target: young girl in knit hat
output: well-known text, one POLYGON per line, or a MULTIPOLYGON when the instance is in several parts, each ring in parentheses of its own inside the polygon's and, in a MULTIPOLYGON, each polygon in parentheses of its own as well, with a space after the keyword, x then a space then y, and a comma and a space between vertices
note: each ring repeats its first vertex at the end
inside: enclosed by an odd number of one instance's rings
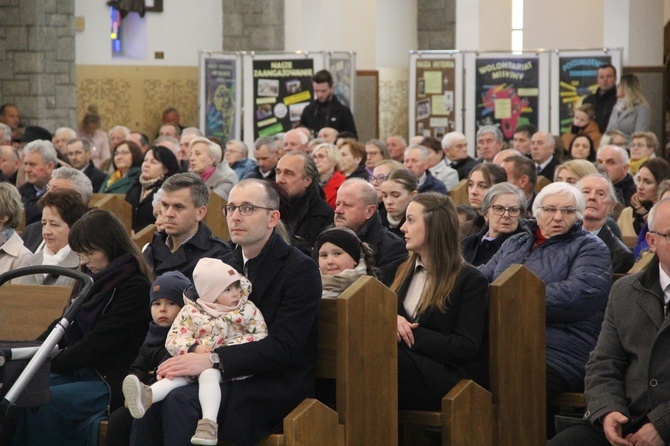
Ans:
MULTIPOLYGON (((260 311, 248 298, 251 291, 251 284, 248 279, 240 274, 232 267, 217 259, 203 258, 197 264, 193 273, 193 284, 198 297, 194 302, 189 297, 191 289, 184 294, 185 304, 173 323, 167 338, 165 346, 172 356, 182 355, 188 352, 203 353, 212 352, 218 347, 256 341, 265 338, 268 332, 264 319, 260 311)), ((216 445, 218 441, 218 426, 216 422, 221 396, 219 384, 222 380, 220 368, 211 368, 204 371, 198 376, 199 396, 203 417, 198 423, 195 435, 191 439, 192 444, 203 445, 216 445)), ((152 403, 162 401, 171 390, 188 384, 193 381, 184 377, 176 377, 172 379, 163 379, 150 386, 143 385, 134 375, 130 375, 124 380, 123 389, 131 415, 135 418, 141 418, 152 403)), ((218 355, 212 353, 216 358, 212 360, 213 364, 218 364, 218 355)))
POLYGON ((321 274, 323 290, 322 297, 337 297, 359 278, 365 275, 375 276, 373 255, 371 250, 366 243, 361 242, 355 233, 348 228, 338 227, 323 231, 317 238, 314 250, 321 274))

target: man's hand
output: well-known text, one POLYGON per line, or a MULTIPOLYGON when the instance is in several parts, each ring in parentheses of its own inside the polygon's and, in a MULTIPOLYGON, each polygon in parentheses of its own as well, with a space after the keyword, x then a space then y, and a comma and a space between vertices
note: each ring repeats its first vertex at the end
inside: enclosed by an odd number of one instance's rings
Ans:
POLYGON ((209 359, 209 353, 195 353, 191 352, 184 355, 173 357, 160 364, 157 371, 158 379, 166 378, 171 379, 177 376, 199 376, 203 371, 212 367, 212 363, 209 359))
POLYGON ((418 327, 418 323, 411 323, 406 320, 403 316, 397 315, 397 324, 398 342, 404 341, 406 345, 410 348, 414 345, 414 338, 412 330, 418 327))
POLYGON ((627 436, 627 439, 631 444, 639 446, 664 446, 665 444, 656 430, 652 423, 646 423, 635 433, 627 436))
POLYGON ((603 427, 605 435, 610 444, 617 446, 629 446, 632 444, 626 439, 622 438, 622 425, 628 422, 628 418, 621 413, 615 411, 606 415, 603 422, 603 427))

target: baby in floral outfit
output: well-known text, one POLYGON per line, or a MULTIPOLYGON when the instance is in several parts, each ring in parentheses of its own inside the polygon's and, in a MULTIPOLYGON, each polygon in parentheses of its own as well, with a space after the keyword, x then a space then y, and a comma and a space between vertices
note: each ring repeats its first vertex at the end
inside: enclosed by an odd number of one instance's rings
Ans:
MULTIPOLYGON (((203 258, 197 264, 193 273, 194 287, 199 299, 193 301, 188 298, 189 290, 184 295, 184 306, 174 321, 167 337, 165 346, 172 356, 182 355, 188 352, 205 353, 224 346, 256 341, 266 337, 268 330, 261 312, 248 298, 251 291, 251 284, 247 278, 240 274, 232 267, 217 259, 203 258)), ((221 397, 219 384, 222 380, 220 368, 211 368, 204 371, 198 376, 199 396, 203 417, 198 423, 196 433, 192 439, 192 444, 207 445, 216 445, 218 441, 216 418, 218 413, 221 397)), ((178 377, 160 380, 149 387, 134 379, 131 374, 124 380, 123 389, 131 415, 135 418, 141 418, 152 403, 162 401, 171 390, 189 384, 192 380, 185 377, 178 377)), ((211 362, 217 366, 219 356, 212 352, 216 359, 211 362)))

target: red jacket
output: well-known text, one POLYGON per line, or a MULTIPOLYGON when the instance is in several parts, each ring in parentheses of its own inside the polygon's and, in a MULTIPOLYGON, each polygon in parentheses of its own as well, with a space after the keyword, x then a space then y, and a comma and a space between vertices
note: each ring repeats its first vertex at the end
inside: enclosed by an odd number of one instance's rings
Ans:
POLYGON ((336 170, 327 182, 323 187, 324 193, 327 202, 334 210, 336 206, 335 204, 336 202, 337 192, 342 183, 347 179, 345 175, 341 171, 336 170))

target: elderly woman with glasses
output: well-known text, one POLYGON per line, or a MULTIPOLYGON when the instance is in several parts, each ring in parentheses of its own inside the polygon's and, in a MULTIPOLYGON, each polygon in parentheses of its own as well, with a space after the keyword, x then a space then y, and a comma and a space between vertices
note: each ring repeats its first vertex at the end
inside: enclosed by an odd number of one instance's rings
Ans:
POLYGON ((312 158, 314 159, 320 179, 320 185, 324 192, 326 201, 334 210, 337 196, 337 192, 342 183, 346 180, 346 176, 340 171, 340 164, 341 160, 339 150, 335 145, 325 142, 317 145, 312 152, 312 158))
POLYGON ((522 217, 527 205, 525 195, 519 188, 509 182, 505 182, 494 185, 490 188, 484 197, 480 211, 487 224, 477 233, 464 238, 461 242, 464 259, 475 266, 486 264, 500 248, 504 242, 513 235, 526 230, 525 221, 522 217))
POLYGON ((513 264, 522 264, 546 283, 546 332, 547 392, 548 398, 559 393, 571 391, 582 391, 586 364, 590 352, 594 349, 599 334, 612 281, 611 257, 607 246, 597 237, 585 231, 582 224, 585 201, 581 192, 570 184, 558 182, 548 185, 538 194, 533 204, 533 214, 537 220, 528 222, 530 231, 517 234, 508 239, 488 263, 479 267, 491 283, 513 264))

